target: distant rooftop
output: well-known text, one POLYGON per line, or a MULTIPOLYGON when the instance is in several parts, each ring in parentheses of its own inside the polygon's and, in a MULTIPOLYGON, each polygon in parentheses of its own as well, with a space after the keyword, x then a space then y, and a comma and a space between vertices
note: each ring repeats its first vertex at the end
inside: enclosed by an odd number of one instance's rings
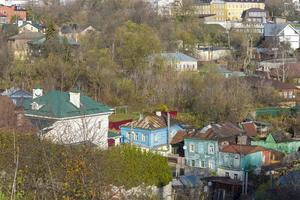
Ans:
POLYGON ((265 151, 268 150, 264 148, 259 146, 242 145, 230 145, 223 147, 220 151, 220 152, 231 153, 243 155, 245 155, 261 151, 265 151))
POLYGON ((178 53, 161 53, 160 55, 161 57, 166 59, 168 60, 172 60, 184 62, 197 62, 197 59, 194 58, 185 54, 177 52, 178 53))
POLYGON ((233 124, 229 122, 226 123, 214 124, 213 124, 206 126, 200 130, 195 131, 190 133, 186 136, 186 138, 190 138, 208 140, 217 140, 230 137, 237 136, 245 133, 246 132, 233 124))

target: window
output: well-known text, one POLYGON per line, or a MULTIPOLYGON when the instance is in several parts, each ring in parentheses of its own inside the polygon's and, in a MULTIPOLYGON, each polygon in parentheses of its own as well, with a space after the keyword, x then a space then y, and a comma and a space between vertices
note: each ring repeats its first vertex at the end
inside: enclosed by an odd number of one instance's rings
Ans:
POLYGON ((126 135, 126 139, 130 139, 130 132, 127 132, 126 135))
POLYGON ((158 142, 158 136, 156 135, 154 135, 154 141, 155 143, 158 142))
POLYGON ((137 133, 133 133, 133 137, 135 138, 133 138, 136 142, 138 139, 138 134, 137 133))
POLYGON ((195 160, 191 160, 191 166, 194 167, 195 165, 195 160))
POLYGON ((209 169, 214 169, 215 167, 215 162, 213 160, 209 160, 209 161, 208 165, 209 169))
POLYGON ((208 154, 214 154, 214 145, 213 144, 209 144, 208 147, 208 154))
POLYGON ((146 140, 146 138, 145 134, 142 134, 142 141, 145 142, 146 140))
POLYGON ((199 164, 201 168, 205 168, 205 161, 202 160, 201 159, 199 164))
POLYGON ((189 147, 189 151, 191 152, 195 152, 195 148, 194 144, 190 144, 189 147))
POLYGON ((234 174, 234 179, 237 180, 238 178, 238 174, 234 174))
POLYGON ((228 177, 229 177, 229 172, 225 172, 225 176, 228 177))
POLYGON ((102 122, 100 120, 98 123, 98 129, 101 129, 102 126, 102 122))
POLYGON ((292 99, 293 97, 293 92, 291 91, 289 91, 289 98, 292 99))

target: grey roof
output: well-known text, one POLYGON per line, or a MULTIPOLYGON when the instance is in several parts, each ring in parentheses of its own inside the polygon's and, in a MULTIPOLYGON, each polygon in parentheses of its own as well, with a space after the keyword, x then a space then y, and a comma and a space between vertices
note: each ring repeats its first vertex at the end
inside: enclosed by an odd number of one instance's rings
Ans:
POLYGON ((245 132, 244 130, 229 122, 225 122, 227 123, 213 124, 211 124, 207 126, 206 126, 200 130, 197 130, 193 132, 188 133, 186 137, 185 138, 209 140, 220 140, 226 138, 232 137, 245 134, 245 132))
POLYGON ((44 36, 45 35, 39 32, 24 32, 13 36, 8 39, 11 40, 32 40, 38 38, 40 38, 44 36))
POLYGON ((234 73, 230 70, 229 70, 222 66, 218 66, 217 71, 220 73, 226 74, 229 73, 234 73))
POLYGON ((160 56, 164 58, 169 60, 184 61, 197 62, 197 59, 194 58, 182 53, 176 52, 178 53, 161 53, 160 56))
POLYGON ((292 141, 291 133, 290 135, 288 132, 282 131, 275 131, 277 132, 271 133, 271 134, 276 143, 287 142, 292 141))
POLYGON ((264 24, 264 36, 267 37, 272 37, 276 36, 287 26, 289 25, 287 24, 264 24))
POLYGON ((32 98, 32 94, 31 93, 26 91, 19 88, 15 88, 13 87, 9 89, 8 89, 1 93, 2 96, 7 96, 13 98, 17 98, 21 97, 32 98))
MULTIPOLYGON (((149 130, 153 130, 162 128, 166 128, 168 126, 167 121, 167 116, 163 115, 162 116, 158 116, 155 114, 150 113, 146 113, 143 117, 137 120, 121 125, 121 127, 128 127, 145 129, 149 130)), ((170 119, 170 124, 171 126, 176 124, 180 125, 179 124, 175 119, 171 118, 170 119)))

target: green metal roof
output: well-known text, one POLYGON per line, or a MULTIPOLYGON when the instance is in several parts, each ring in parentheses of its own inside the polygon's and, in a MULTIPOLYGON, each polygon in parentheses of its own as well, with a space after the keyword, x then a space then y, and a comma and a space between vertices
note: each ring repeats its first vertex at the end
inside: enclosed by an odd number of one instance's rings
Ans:
MULTIPOLYGON (((58 36, 59 43, 62 44, 65 42, 67 42, 65 43, 71 46, 79 46, 79 42, 78 44, 74 39, 70 38, 62 37, 63 36, 58 36)), ((45 43, 46 39, 46 37, 44 36, 37 38, 29 42, 32 45, 43 45, 45 43)))
POLYGON ((81 106, 78 108, 72 104, 69 100, 70 96, 68 92, 52 91, 47 94, 29 101, 26 101, 24 107, 26 115, 34 115, 39 117, 60 118, 76 117, 78 116, 98 114, 112 112, 112 109, 108 106, 93 100, 91 98, 81 94, 80 97, 80 102, 81 106), (32 110, 32 105, 33 101, 34 102, 43 107, 37 110, 32 110))
POLYGON ((121 135, 117 133, 112 131, 108 131, 108 138, 111 138, 120 137, 121 135))
POLYGON ((274 107, 271 107, 267 108, 261 108, 256 110, 256 116, 268 116, 275 117, 285 114, 289 115, 290 113, 290 108, 280 108, 274 107))

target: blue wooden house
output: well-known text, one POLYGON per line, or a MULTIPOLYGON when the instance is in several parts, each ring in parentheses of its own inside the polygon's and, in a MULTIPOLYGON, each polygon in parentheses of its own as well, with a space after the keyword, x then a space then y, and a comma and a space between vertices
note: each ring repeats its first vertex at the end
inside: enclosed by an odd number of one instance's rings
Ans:
POLYGON ((158 114, 147 114, 138 120, 130 122, 120 127, 122 139, 122 143, 130 143, 138 146, 143 149, 159 151, 169 153, 171 152, 170 144, 172 139, 178 131, 183 130, 183 129, 177 121, 171 118, 161 114, 157 113, 158 114))
POLYGON ((10 98, 17 107, 23 107, 25 100, 30 100, 34 97, 33 96, 30 92, 28 92, 19 88, 15 88, 13 87, 9 89, 8 89, 1 93, 2 96, 6 96, 10 98))
POLYGON ((188 134, 184 139, 186 164, 191 167, 208 168, 213 171, 217 171, 218 164, 219 149, 226 145, 239 143, 243 143, 243 141, 239 141, 244 134, 244 130, 243 130, 231 123, 224 123, 222 124, 215 124, 209 125, 200 130, 198 130, 188 134))
POLYGON ((243 180, 246 171, 255 170, 259 170, 264 165, 270 163, 271 155, 272 155, 271 151, 259 146, 241 145, 229 145, 222 148, 219 153, 219 160, 217 174, 220 176, 226 176, 232 179, 243 180))

